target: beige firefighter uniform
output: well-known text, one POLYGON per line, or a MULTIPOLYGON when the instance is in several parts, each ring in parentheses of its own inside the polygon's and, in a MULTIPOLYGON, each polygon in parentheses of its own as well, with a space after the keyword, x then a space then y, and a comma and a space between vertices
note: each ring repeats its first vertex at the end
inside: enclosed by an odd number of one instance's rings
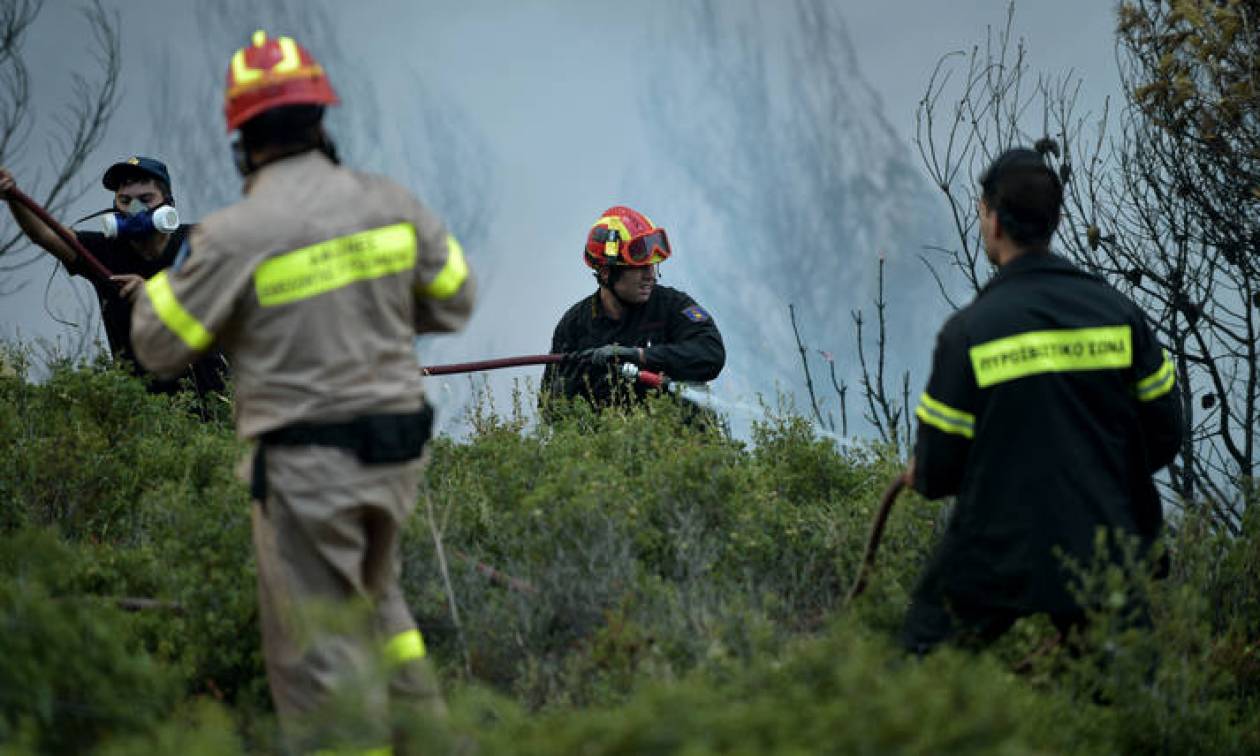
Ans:
MULTIPOLYGON (((424 643, 399 589, 399 532, 415 506, 420 469, 419 449, 378 458, 344 444, 299 435, 278 441, 295 429, 364 434, 364 417, 409 422, 423 406, 421 377, 413 347, 415 332, 455 331, 468 319, 475 287, 459 245, 433 214, 393 182, 339 167, 316 150, 272 162, 250 176, 244 200, 205 219, 174 266, 148 281, 133 314, 133 336, 139 361, 156 373, 172 374, 216 342, 236 367, 236 427, 242 438, 257 440, 253 517, 265 659, 273 697, 282 719, 299 720, 355 686, 368 686, 382 662, 390 668, 388 699, 442 708, 424 658, 424 643), (369 617, 361 622, 321 622, 330 607, 367 606, 369 617)), ((355 694, 367 707, 384 707, 386 692, 355 694)), ((391 440, 364 438, 368 446, 391 440)))

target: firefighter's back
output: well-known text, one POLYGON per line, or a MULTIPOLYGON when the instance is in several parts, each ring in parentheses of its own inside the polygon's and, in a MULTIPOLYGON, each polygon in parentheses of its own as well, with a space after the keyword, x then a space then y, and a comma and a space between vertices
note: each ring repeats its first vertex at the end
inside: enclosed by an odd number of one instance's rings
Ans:
POLYGON ((234 317, 220 337, 239 369, 237 376, 237 416, 239 432, 247 438, 292 423, 313 420, 327 422, 368 413, 410 411, 419 406, 422 388, 413 347, 416 316, 414 275, 418 246, 425 236, 441 238, 446 235, 437 219, 401 188, 384 179, 339 167, 316 150, 269 165, 258 175, 245 200, 207 218, 193 244, 198 254, 237 256, 241 274, 252 277, 252 285, 241 292, 234 317))
MULTIPOLYGON (((1135 393, 1135 350, 1149 349, 1138 309, 1111 287, 1053 255, 1036 255, 1012 264, 960 318, 978 394, 975 438, 961 492, 968 517, 963 538, 979 546, 988 564, 972 566, 981 578, 973 590, 1001 592, 1019 586, 1009 603, 1022 608, 1055 609, 1073 604, 1064 591, 1063 556, 1089 561, 1097 528, 1137 533, 1135 513, 1150 505, 1155 493, 1150 484, 1135 393)), ((959 553, 971 550, 959 543, 959 553)))

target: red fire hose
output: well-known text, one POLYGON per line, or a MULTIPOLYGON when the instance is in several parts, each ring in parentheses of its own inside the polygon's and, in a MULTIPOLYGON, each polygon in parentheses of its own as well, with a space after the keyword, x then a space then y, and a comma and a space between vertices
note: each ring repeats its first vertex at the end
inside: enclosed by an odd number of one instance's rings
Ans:
MULTIPOLYGON (((422 367, 422 374, 426 376, 434 376, 476 372, 514 367, 559 363, 574 358, 572 353, 532 355, 422 367)), ((626 363, 622 368, 622 373, 628 378, 650 388, 667 389, 672 383, 667 377, 660 373, 641 369, 632 363, 626 363)))
POLYGON ((429 366, 422 368, 422 374, 428 376, 444 375, 483 371, 513 367, 558 363, 569 358, 568 354, 540 354, 487 360, 471 362, 429 366))
POLYGON ((876 556, 887 520, 898 495, 906 485, 905 473, 900 473, 885 489, 874 517, 861 564, 856 578, 845 599, 845 606, 864 591, 871 572, 874 566, 876 556))
POLYGON ((59 223, 41 206, 33 199, 17 188, 13 188, 9 191, 7 196, 27 208, 55 233, 80 256, 94 276, 101 283, 119 288, 118 284, 111 280, 112 272, 108 269, 87 250, 77 238, 59 223))

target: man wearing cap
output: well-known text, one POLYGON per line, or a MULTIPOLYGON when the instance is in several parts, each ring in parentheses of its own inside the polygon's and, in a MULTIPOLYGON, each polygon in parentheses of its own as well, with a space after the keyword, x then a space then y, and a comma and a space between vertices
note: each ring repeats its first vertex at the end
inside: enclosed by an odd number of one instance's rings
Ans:
POLYGON ((981 178, 979 225, 987 256, 998 269, 973 302, 950 318, 938 336, 929 380, 916 412, 920 425, 908 476, 913 487, 929 499, 957 495, 957 502, 944 535, 915 590, 902 632, 903 645, 921 654, 946 641, 979 646, 997 639, 1021 616, 1045 612, 1062 634, 1084 624, 1085 610, 1071 589, 1073 577, 1064 560, 1089 568, 1099 560, 1125 564, 1117 538, 1134 541, 1143 555, 1160 534, 1164 517, 1152 475, 1175 457, 1183 432, 1173 363, 1157 342, 1143 311, 1112 287, 1049 251, 1060 216, 1063 192, 1059 178, 1034 150, 1014 149, 999 156, 981 178), (1107 545, 1096 554, 1098 531, 1107 533, 1107 545))
MULTIPOLYGON (((629 207, 615 206, 605 211, 589 231, 583 254, 584 263, 593 270, 599 289, 569 308, 555 328, 551 352, 569 354, 572 359, 546 367, 542 381, 541 401, 545 404, 548 396, 583 397, 599 408, 613 402, 621 382, 617 368, 628 362, 678 381, 701 382, 715 380, 725 363, 723 339, 711 315, 685 292, 656 284, 657 266, 672 254, 665 230, 654 225, 645 215, 629 207)), ((640 385, 624 385, 629 396, 642 397, 646 390, 640 385)))
POLYGON ((103 217, 106 232, 62 230, 78 239, 85 249, 113 274, 109 283, 93 277, 78 252, 25 206, 8 197, 17 184, 9 171, 0 167, 0 195, 7 198, 11 213, 29 239, 58 258, 71 274, 88 278, 96 292, 111 354, 138 375, 146 378, 150 392, 173 394, 187 377, 198 395, 222 391, 228 365, 217 350, 212 350, 178 377, 166 380, 153 377, 138 366, 132 346, 131 325, 132 302, 146 279, 175 263, 193 226, 180 224, 175 210, 169 173, 164 163, 149 157, 135 156, 112 165, 103 176, 103 186, 114 194, 113 207, 87 217, 103 217))

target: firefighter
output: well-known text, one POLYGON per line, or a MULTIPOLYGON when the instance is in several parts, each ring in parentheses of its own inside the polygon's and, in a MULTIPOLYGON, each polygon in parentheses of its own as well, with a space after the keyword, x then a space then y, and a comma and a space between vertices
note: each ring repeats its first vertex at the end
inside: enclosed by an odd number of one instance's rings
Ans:
POLYGON ((1104 554, 1095 555, 1096 531, 1137 539, 1144 554, 1160 533, 1164 515, 1151 475, 1174 459, 1183 431, 1172 361, 1158 344, 1142 310, 1103 281, 1080 270, 1048 249, 1060 217, 1063 192, 1059 178, 1033 150, 1013 149, 999 156, 982 176, 978 213, 985 253, 998 270, 972 303, 949 319, 938 336, 929 382, 917 408, 918 436, 908 475, 911 486, 928 498, 958 496, 948 526, 914 592, 902 632, 903 645, 920 654, 945 641, 981 646, 995 640, 1021 616, 1046 612, 1062 634, 1084 623, 1084 609, 1073 596, 1065 557, 1087 567, 1096 558, 1122 561, 1114 540, 1104 554))
POLYGON ((225 100, 226 128, 237 133, 233 149, 245 183, 243 200, 208 217, 192 236, 188 256, 148 281, 136 306, 133 325, 138 358, 154 372, 172 373, 218 342, 237 369, 236 420, 239 436, 256 442, 250 477, 264 653, 272 695, 283 726, 298 748, 384 748, 387 709, 441 715, 443 709, 423 641, 400 591, 399 538, 416 502, 422 451, 432 423, 413 349, 415 333, 457 331, 470 316, 475 286, 459 243, 433 214, 396 183, 342 167, 322 123, 324 108, 339 103, 326 74, 309 53, 290 37, 270 37, 260 31, 230 59, 225 100), (348 714, 361 715, 367 732, 348 730, 348 714), (329 617, 328 607, 342 607, 352 616, 329 617), (353 615, 353 607, 367 607, 367 616, 353 615))
POLYGON ((16 183, 10 171, 0 167, 0 196, 6 197, 12 214, 25 235, 60 261, 71 275, 86 277, 94 287, 109 348, 113 358, 145 381, 150 392, 168 394, 178 391, 185 377, 200 399, 203 418, 210 416, 205 398, 212 392, 222 392, 228 369, 220 352, 211 349, 176 380, 162 380, 138 368, 131 338, 132 303, 146 279, 172 264, 194 226, 179 223, 167 165, 151 157, 134 156, 109 166, 101 182, 114 195, 111 208, 87 217, 103 217, 104 232, 61 230, 75 239, 113 275, 110 282, 97 280, 75 250, 25 206, 9 196, 16 183))
POLYGON ((711 315, 685 292, 657 284, 657 266, 672 255, 666 229, 655 226, 644 214, 625 206, 614 206, 605 211, 589 231, 583 253, 584 263, 593 270, 598 286, 597 292, 579 301, 566 312, 555 328, 550 352, 573 355, 569 361, 546 367, 542 382, 542 401, 552 396, 583 397, 599 408, 612 402, 620 387, 640 399, 646 390, 637 385, 622 385, 619 365, 630 362, 646 370, 660 372, 677 381, 700 382, 715 380, 725 363, 723 339, 711 315))

